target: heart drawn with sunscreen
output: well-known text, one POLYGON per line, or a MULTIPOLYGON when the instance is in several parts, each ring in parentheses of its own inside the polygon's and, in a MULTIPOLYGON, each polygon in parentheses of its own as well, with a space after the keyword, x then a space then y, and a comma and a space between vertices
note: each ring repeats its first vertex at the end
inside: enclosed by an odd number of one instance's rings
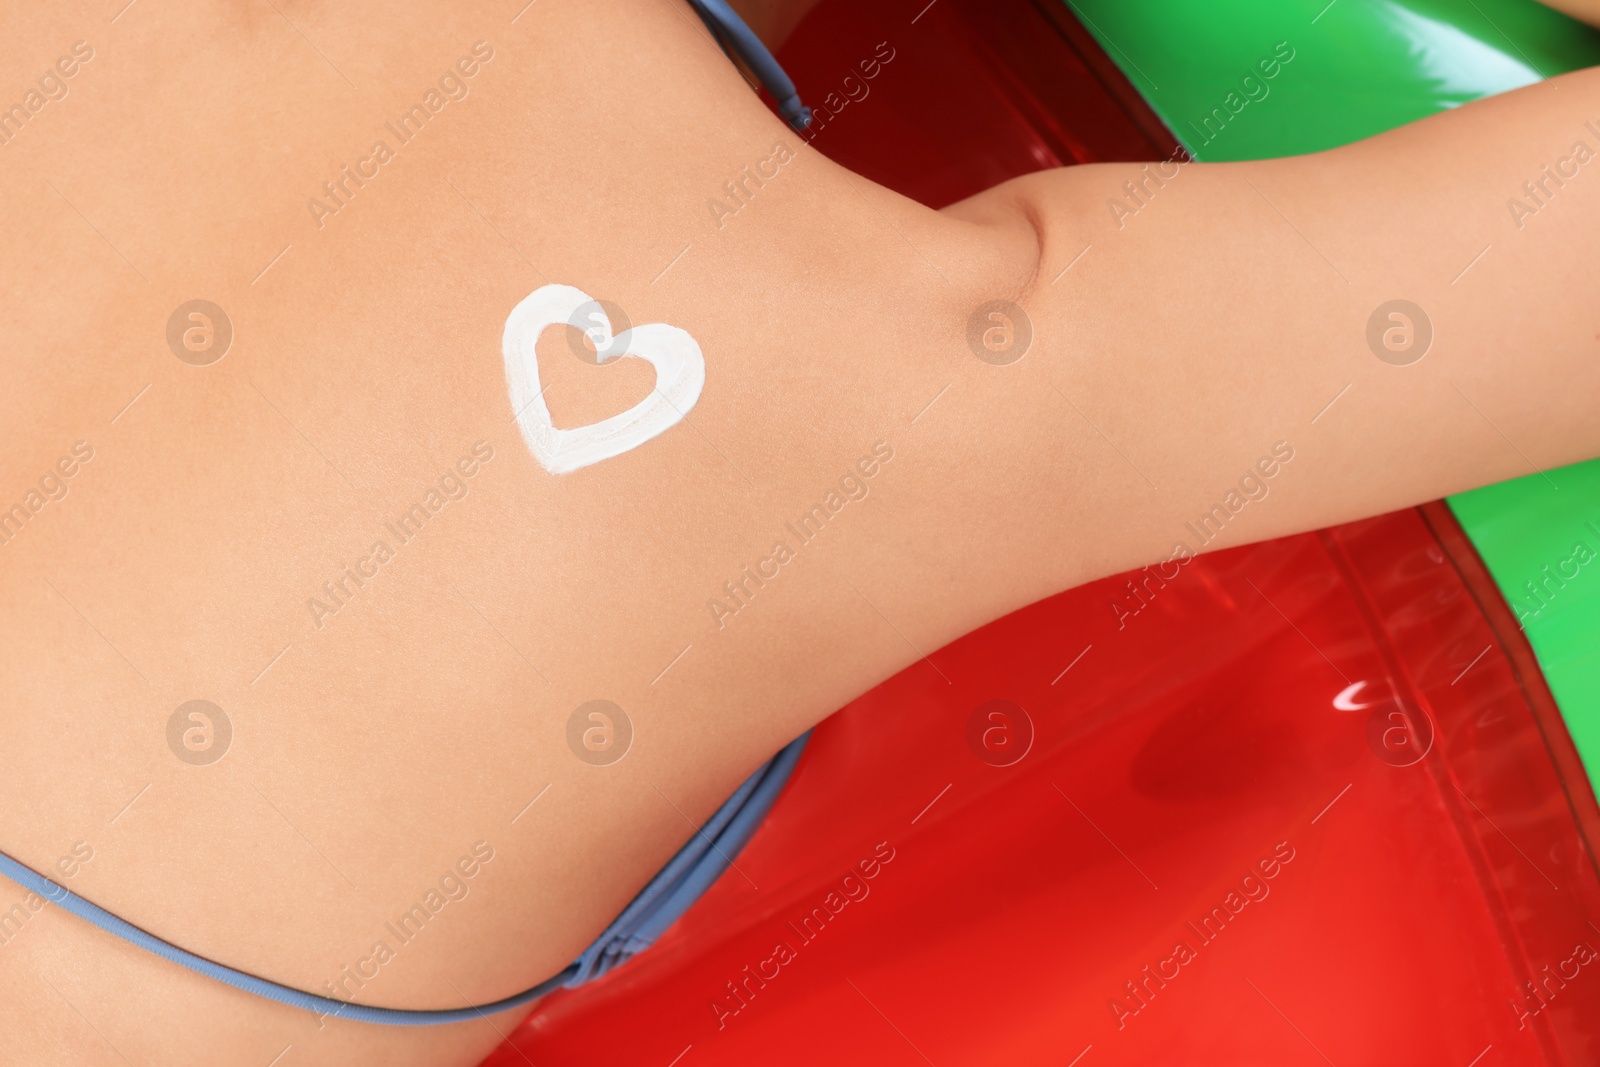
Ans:
POLYGON ((503 336, 503 350, 512 406, 523 436, 535 458, 552 474, 568 473, 634 449, 681 421, 699 398, 705 379, 705 359, 694 337, 680 328, 658 323, 634 327, 613 336, 603 308, 583 291, 569 285, 549 284, 536 290, 517 305, 507 319, 503 336), (556 428, 544 400, 535 349, 540 337, 549 326, 587 325, 601 365, 621 357, 644 358, 655 370, 656 382, 651 394, 628 410, 590 425, 566 429, 556 428), (589 308, 585 323, 579 324, 578 311, 589 308))

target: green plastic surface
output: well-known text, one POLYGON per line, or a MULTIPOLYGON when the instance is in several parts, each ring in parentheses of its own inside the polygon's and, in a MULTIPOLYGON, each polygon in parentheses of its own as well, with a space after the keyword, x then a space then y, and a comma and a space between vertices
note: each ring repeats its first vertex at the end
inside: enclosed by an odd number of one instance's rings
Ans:
MULTIPOLYGON (((1089 0, 1067 2, 1162 119, 1198 160, 1225 161, 1298 154, 1344 144, 1465 102, 1600 62, 1600 34, 1529 0, 1089 0)), ((1600 782, 1600 460, 1485 487, 1448 501, 1521 621, 1594 784, 1600 782)))

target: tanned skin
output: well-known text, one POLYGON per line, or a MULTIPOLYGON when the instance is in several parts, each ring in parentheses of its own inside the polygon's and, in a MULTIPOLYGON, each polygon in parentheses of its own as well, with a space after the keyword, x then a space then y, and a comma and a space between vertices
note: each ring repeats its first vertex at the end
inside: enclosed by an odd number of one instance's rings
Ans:
MULTIPOLYGON (((0 259, 7 283, 0 502, 42 501, 0 548, 1 848, 131 921, 195 952, 296 987, 389 1007, 444 1008, 491 1001, 540 981, 572 960, 754 767, 842 704, 978 625, 1059 590, 1170 555, 1185 528, 1281 442, 1295 457, 1215 544, 1234 545, 1359 518, 1600 454, 1600 179, 1585 170, 1532 218, 1514 219, 1506 204, 1600 120, 1600 73, 1575 73, 1311 158, 1184 168, 1121 228, 1104 207, 1141 168, 1109 164, 1031 175, 936 213, 830 164, 767 112, 685 5, 669 0, 365 3, 215 1, 92 12, 12 4, 0 16, 1 92, 19 100, 81 40, 93 53, 0 149, 0 259), (707 386, 687 421, 633 451, 560 478, 535 463, 512 420, 499 341, 510 309, 546 282, 573 284, 647 322, 688 329, 706 354, 707 386), (1435 335, 1426 357, 1403 367, 1377 359, 1366 338, 1373 310, 1399 297, 1425 308, 1435 335), (598 698, 626 709, 635 735, 624 760, 596 767, 568 748, 571 713, 598 698), (738 603, 726 592, 847 476, 869 487, 738 603), (391 960, 371 964, 374 941, 481 843, 494 854, 391 960), (166 335, 174 310, 198 298, 223 308, 235 332, 226 356, 205 366, 178 358, 166 335), (998 300, 1032 322, 1031 349, 1005 367, 979 359, 968 340, 975 311, 998 300), (188 700, 212 701, 232 725, 226 755, 207 766, 184 761, 168 723, 188 700), (731 220, 706 209, 725 182, 782 149, 787 161, 731 220), (386 128, 440 85, 459 86, 404 142, 386 128), (435 490, 440 503, 403 542, 387 528, 435 490)), ((13 1063, 265 1064, 292 1045, 290 1064, 471 1065, 516 1025, 512 1014, 438 1030, 403 1030, 312 1018, 177 968, 0 885, 0 1045, 13 1063)), ((541 374, 557 425, 592 423, 648 394, 651 370, 637 359, 597 368, 559 328, 540 344, 541 374)))

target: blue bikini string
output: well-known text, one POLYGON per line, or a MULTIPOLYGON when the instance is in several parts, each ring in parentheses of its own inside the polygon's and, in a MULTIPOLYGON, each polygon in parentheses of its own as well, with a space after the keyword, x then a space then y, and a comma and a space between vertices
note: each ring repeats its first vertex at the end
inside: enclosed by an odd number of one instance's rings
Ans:
POLYGON ((724 0, 688 0, 691 5, 721 41, 734 50, 778 102, 780 114, 796 132, 803 130, 810 124, 811 112, 801 102, 793 82, 769 50, 724 0))
POLYGON ((791 743, 751 776, 639 894, 586 952, 560 973, 524 991, 489 1004, 449 1010, 408 1010, 366 1006, 308 993, 222 965, 178 947, 126 921, 0 852, 0 874, 78 917, 153 954, 241 990, 319 1015, 360 1022, 405 1026, 438 1025, 469 1021, 524 1005, 559 988, 578 986, 603 974, 650 946, 727 868, 761 822, 786 783, 809 738, 809 732, 791 743))

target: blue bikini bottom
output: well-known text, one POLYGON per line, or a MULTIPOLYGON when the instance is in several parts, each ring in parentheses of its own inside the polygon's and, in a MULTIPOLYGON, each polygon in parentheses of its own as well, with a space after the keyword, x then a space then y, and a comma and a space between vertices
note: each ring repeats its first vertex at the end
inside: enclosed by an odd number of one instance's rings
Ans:
POLYGON ((633 900, 597 940, 562 972, 527 990, 489 1004, 452 1010, 408 1010, 363 1006, 294 989, 200 957, 131 924, 0 852, 0 874, 78 917, 163 958, 250 993, 324 1016, 363 1022, 405 1026, 436 1025, 467 1021, 523 1005, 559 988, 579 986, 602 975, 649 947, 722 875, 758 827, 786 783, 809 737, 809 732, 787 746, 748 779, 633 900))

